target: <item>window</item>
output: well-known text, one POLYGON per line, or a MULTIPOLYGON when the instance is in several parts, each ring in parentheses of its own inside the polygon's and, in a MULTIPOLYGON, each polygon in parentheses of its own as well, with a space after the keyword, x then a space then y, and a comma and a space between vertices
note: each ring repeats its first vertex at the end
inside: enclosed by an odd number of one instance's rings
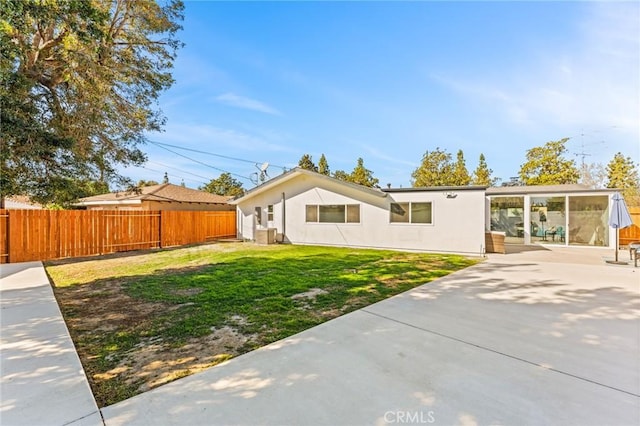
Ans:
POLYGON ((391 203, 390 214, 390 221, 393 223, 410 223, 409 210, 409 203, 391 203))
POLYGON ((269 221, 273 221, 274 217, 274 214, 273 205, 268 205, 267 208, 267 220, 269 221))
POLYGON ((345 223, 345 205, 319 205, 319 223, 345 223))
POLYGON ((346 206, 347 210, 346 209, 347 214, 346 221, 348 223, 360 223, 360 205, 356 204, 354 205, 348 205, 346 206))
POLYGON ((337 205, 306 205, 306 222, 331 223, 360 223, 360 205, 358 204, 348 205, 341 204, 337 205))
POLYGON ((432 224, 432 202, 406 202, 404 203, 391 203, 390 208, 390 223, 411 223, 432 224))
POLYGON ((411 223, 424 223, 428 224, 432 223, 432 207, 430 202, 421 202, 417 203, 411 203, 411 223))
POLYGON ((318 222, 318 206, 316 205, 307 205, 306 208, 306 222, 318 222))

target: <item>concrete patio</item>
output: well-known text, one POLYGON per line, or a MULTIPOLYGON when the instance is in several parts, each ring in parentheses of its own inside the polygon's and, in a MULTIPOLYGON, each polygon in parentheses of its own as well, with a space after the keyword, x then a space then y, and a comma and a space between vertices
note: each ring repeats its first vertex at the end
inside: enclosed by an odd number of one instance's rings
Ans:
POLYGON ((202 373, 190 376, 98 411, 41 264, 2 265, 2 385, 1 424, 86 425, 118 425, 307 424, 311 425, 410 424, 477 424, 640 425, 640 268, 605 264, 614 255, 611 250, 592 250, 555 247, 512 247, 508 255, 491 255, 487 261, 237 358, 202 373))
POLYGON ((640 271, 630 267, 608 265, 603 262, 612 255, 612 251, 541 248, 491 257, 486 262, 314 328, 238 358, 200 374, 185 378, 102 410, 106 425, 206 424, 333 425, 420 423, 448 425, 502 424, 615 425, 640 425, 640 271))

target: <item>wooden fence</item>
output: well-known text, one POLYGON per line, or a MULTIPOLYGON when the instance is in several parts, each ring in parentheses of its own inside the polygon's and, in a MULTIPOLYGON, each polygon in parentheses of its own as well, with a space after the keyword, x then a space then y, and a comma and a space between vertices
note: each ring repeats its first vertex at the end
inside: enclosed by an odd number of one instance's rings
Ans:
POLYGON ((619 236, 620 238, 620 246, 626 246, 630 243, 635 242, 640 242, 640 207, 629 207, 629 211, 631 215, 634 224, 631 226, 620 230, 619 236))
POLYGON ((209 241, 221 238, 236 237, 236 213, 232 211, 217 212, 211 211, 73 211, 31 210, 0 210, 0 263, 12 263, 36 260, 44 260, 86 256, 125 251, 176 246, 209 241))

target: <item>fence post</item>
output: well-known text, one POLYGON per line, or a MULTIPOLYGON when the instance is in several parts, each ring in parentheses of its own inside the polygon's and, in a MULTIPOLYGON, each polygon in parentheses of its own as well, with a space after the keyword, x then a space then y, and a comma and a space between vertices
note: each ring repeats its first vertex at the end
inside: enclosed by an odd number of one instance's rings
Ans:
POLYGON ((163 210, 161 210, 159 211, 158 222, 158 245, 161 250, 163 246, 162 235, 162 222, 163 210))
POLYGON ((11 261, 10 239, 10 211, 6 209, 6 224, 5 241, 5 245, 7 253, 7 259, 6 263, 10 263, 11 261))

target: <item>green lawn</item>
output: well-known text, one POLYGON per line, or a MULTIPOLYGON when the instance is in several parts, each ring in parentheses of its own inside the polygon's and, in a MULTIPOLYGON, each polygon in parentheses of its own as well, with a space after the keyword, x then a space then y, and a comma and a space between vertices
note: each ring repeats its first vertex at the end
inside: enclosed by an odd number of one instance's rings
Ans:
POLYGON ((81 261, 49 262, 46 269, 55 285, 55 291, 99 403, 103 407, 158 385, 208 367, 229 358, 294 334, 351 311, 363 307, 473 264, 478 261, 460 256, 291 245, 257 246, 250 244, 217 244, 211 245, 81 261))

